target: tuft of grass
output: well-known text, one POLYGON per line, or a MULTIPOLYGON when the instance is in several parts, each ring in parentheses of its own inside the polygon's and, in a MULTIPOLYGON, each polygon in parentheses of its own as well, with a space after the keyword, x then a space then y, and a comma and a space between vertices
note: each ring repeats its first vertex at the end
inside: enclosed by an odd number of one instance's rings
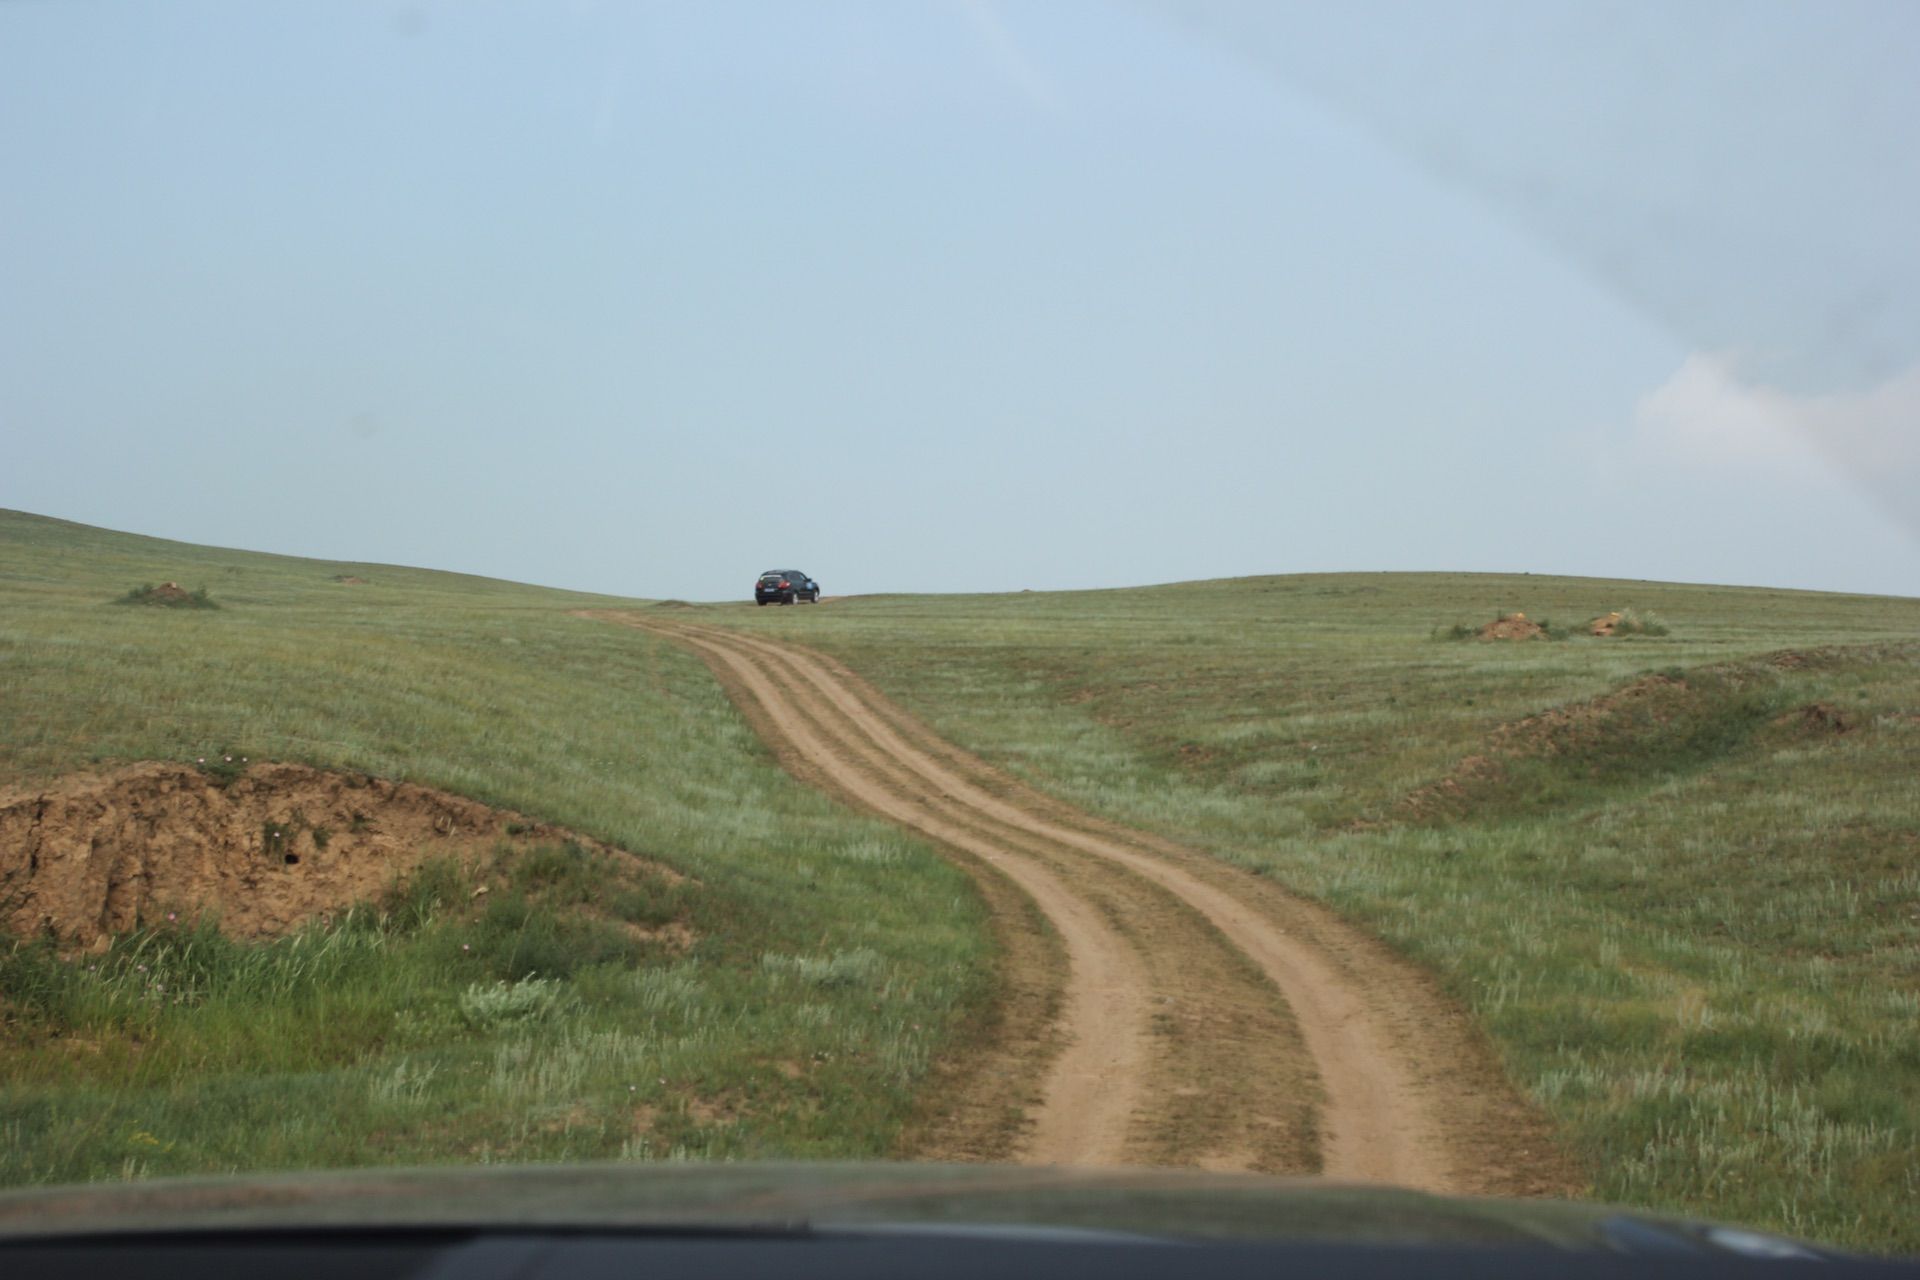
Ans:
POLYGON ((1656 613, 1623 609, 1614 625, 1614 635, 1619 636, 1633 636, 1664 637, 1671 634, 1671 629, 1656 613))
POLYGON ((515 982, 497 981, 491 984, 471 983, 459 998, 460 1012, 470 1025, 483 1029, 493 1029, 512 1023, 524 1023, 544 1020, 559 1012, 567 1001, 567 994, 559 981, 539 978, 531 973, 515 982))
POLYGON ((219 787, 223 789, 245 774, 250 764, 250 757, 232 748, 224 748, 219 751, 195 758, 197 769, 219 787))

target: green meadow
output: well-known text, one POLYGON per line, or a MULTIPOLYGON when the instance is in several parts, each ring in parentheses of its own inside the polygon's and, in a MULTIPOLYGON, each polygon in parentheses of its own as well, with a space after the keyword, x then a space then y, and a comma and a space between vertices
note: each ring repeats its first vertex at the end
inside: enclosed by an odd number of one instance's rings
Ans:
POLYGON ((139 759, 189 761, 218 752, 365 771, 449 789, 607 840, 690 878, 674 886, 644 877, 630 884, 566 843, 495 869, 431 866, 331 925, 257 947, 158 920, 97 957, 64 958, 43 938, 0 940, 0 1183, 25 1183, 329 1165, 624 1158, 860 1157, 887 1154, 923 1104, 920 1088, 935 1055, 960 1051, 992 997, 994 967, 982 909, 965 877, 924 846, 801 787, 776 766, 697 659, 634 630, 574 619, 568 610, 622 602, 391 566, 328 563, 188 546, 0 512, 0 790, 17 794, 38 780, 139 759), (132 590, 171 580, 216 608, 115 607, 132 590), (693 933, 686 948, 636 942, 633 931, 673 920, 693 933))
POLYGON ((1534 576, 1357 574, 1258 578, 1119 591, 850 599, 818 607, 713 613, 835 653, 940 731, 1032 783, 1102 814, 1188 842, 1327 902, 1430 968, 1481 1021, 1516 1081, 1552 1113, 1600 1198, 1769 1226, 1859 1248, 1920 1250, 1920 601, 1534 576), (1563 638, 1497 642, 1453 638, 1517 611, 1563 638), (1623 608, 1664 622, 1666 635, 1587 636, 1587 620, 1623 608))
MULTIPOLYGON (((85 768, 238 751, 438 785, 615 843, 689 878, 629 882, 566 843, 490 870, 433 865, 328 926, 256 947, 155 921, 98 957, 66 957, 41 938, 0 943, 0 1180, 12 1183, 372 1162, 885 1155, 929 1105, 930 1064, 980 1036, 995 987, 984 911, 965 879, 922 844, 841 808, 784 775, 695 658, 642 632, 572 618, 573 608, 668 608, 391 566, 340 564, 193 547, 0 512, 0 791, 85 768), (692 931, 686 948, 640 942, 615 926, 673 921, 692 931), (117 606, 164 581, 217 607, 117 606)), ((759 630, 834 653, 950 738, 1088 810, 1172 836, 1327 902, 1432 970, 1480 1021, 1517 1083, 1547 1108, 1603 1199, 1769 1226, 1858 1249, 1920 1248, 1920 600, 1528 576, 1375 574, 1261 578, 1119 591, 857 598, 794 608, 678 607, 672 616, 759 630), (1498 643, 1455 637, 1517 610, 1556 638, 1498 643), (1661 624, 1625 637, 1586 636, 1586 619, 1623 608, 1661 624)))

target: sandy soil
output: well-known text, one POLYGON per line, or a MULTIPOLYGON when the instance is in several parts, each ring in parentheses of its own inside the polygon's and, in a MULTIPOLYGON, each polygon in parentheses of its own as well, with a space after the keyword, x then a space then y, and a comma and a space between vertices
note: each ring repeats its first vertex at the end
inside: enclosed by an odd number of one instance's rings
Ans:
POLYGON ((730 631, 610 611, 586 615, 662 632, 698 651, 795 774, 936 841, 979 877, 1003 935, 1017 942, 1037 928, 1049 929, 1057 945, 1006 945, 1011 1003, 1007 1026, 1028 1028, 1021 1043, 1002 1043, 950 1077, 950 1124, 930 1126, 921 1158, 1009 1158, 1060 1164, 1153 1163, 1305 1173, 1455 1192, 1556 1195, 1580 1185, 1540 1117, 1511 1090, 1475 1028, 1427 976, 1336 916, 1266 880, 1169 842, 1096 819, 1019 783, 935 736, 841 664, 816 653, 730 631), (991 1122, 1015 1107, 1020 1124, 991 1122))

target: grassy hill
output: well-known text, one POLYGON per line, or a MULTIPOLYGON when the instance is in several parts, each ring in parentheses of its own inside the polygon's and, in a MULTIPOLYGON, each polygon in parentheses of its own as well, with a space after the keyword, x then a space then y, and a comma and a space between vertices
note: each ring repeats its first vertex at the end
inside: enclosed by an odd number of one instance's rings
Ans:
POLYGON ((949 1048, 991 996, 991 959, 980 909, 965 878, 924 846, 836 806, 783 774, 696 660, 641 633, 573 618, 568 610, 609 600, 457 575, 194 547, 0 511, 0 795, 31 795, 33 785, 74 770, 225 755, 300 761, 442 787, 610 842, 691 878, 667 905, 694 935, 688 950, 622 942, 622 930, 663 905, 638 901, 627 919, 581 850, 559 847, 501 869, 432 867, 353 919, 254 949, 159 918, 103 955, 64 961, 41 939, 0 940, 0 1183, 341 1164, 689 1155, 861 1157, 887 1153, 913 1112, 930 1056, 949 1048), (117 606, 130 589, 171 581, 208 594, 213 609, 117 606))
POLYGON ((1361 574, 1241 579, 1133 591, 852 599, 813 609, 714 609, 713 618, 779 633, 838 655, 949 736, 1036 784, 1109 816, 1192 842, 1328 901, 1433 969, 1481 1019, 1515 1077, 1554 1113, 1604 1198, 1756 1222, 1854 1245, 1920 1251, 1920 810, 1920 600, 1531 576, 1361 574), (1517 610, 1569 637, 1498 643, 1447 638, 1517 610), (1671 628, 1665 636, 1591 637, 1579 623, 1623 607, 1654 613, 1671 628))
MULTIPOLYGON (((1853 1246, 1920 1249, 1920 768, 1920 600, 1525 576, 1381 574, 1261 578, 1126 591, 844 600, 817 607, 700 606, 691 617, 777 633, 837 654, 953 739, 1087 808, 1180 838, 1323 898, 1430 967, 1478 1016, 1515 1077, 1555 1115, 1605 1198, 1765 1224, 1853 1246), (1517 609, 1568 638, 1494 644, 1446 637, 1517 609), (1576 624, 1621 607, 1657 613, 1667 635, 1590 638, 1576 624)), ((983 914, 964 880, 923 846, 839 809, 781 774, 696 660, 641 633, 569 616, 608 600, 454 575, 211 550, 0 512, 0 792, 82 768, 240 750, 438 785, 615 843, 682 872, 692 950, 578 964, 535 1024, 485 1013, 529 933, 584 928, 565 850, 533 882, 501 881, 519 916, 476 905, 470 873, 394 886, 379 919, 250 952, 154 927, 91 972, 23 939, 0 969, 0 1180, 11 1182, 328 1163, 702 1154, 860 1155, 887 1151, 923 1101, 929 1059, 973 1036, 992 989, 983 914), (172 580, 218 609, 115 606, 130 589, 172 580), (139 1001, 143 956, 202 994, 181 1005, 139 1001)))

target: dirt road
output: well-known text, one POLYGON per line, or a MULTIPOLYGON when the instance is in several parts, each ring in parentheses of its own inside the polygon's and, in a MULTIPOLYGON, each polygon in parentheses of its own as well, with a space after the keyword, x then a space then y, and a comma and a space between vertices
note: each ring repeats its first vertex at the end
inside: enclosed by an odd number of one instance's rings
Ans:
POLYGON ((934 735, 837 661, 804 649, 727 629, 603 610, 586 616, 656 631, 696 650, 795 774, 936 842, 973 872, 993 910, 1009 973, 994 1046, 949 1068, 945 1105, 918 1136, 915 1155, 1075 1164, 1183 1164, 1329 1176, 1455 1192, 1530 1194, 1567 1192, 1578 1183, 1538 1116, 1513 1093, 1470 1023, 1427 977, 1336 917, 1266 880, 1164 840, 1102 821, 1023 785, 934 735))

